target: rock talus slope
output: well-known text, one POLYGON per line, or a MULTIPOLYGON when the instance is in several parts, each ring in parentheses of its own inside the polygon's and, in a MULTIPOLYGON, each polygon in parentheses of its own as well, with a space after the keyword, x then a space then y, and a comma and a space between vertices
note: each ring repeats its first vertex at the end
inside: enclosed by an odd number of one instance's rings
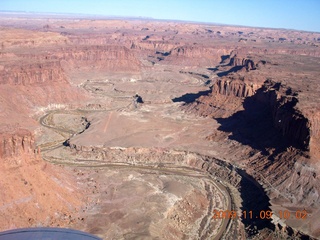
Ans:
POLYGON ((0 212, 1 230, 25 227, 39 226, 39 224, 46 226, 68 226, 70 221, 66 216, 72 215, 73 220, 77 217, 74 213, 78 210, 83 203, 83 198, 81 195, 76 183, 72 177, 70 172, 42 161, 39 150, 35 146, 35 140, 33 135, 30 131, 21 129, 11 133, 1 134, 0 164, 1 174, 0 179, 1 185, 1 203, 0 212))

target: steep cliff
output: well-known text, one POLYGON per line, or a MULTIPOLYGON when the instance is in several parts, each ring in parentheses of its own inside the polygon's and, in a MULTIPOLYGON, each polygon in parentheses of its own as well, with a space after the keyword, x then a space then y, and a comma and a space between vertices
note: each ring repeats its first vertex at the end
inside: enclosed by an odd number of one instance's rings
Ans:
POLYGON ((35 150, 35 146, 34 142, 35 142, 33 134, 29 131, 24 129, 19 129, 12 133, 1 133, 0 136, 0 159, 19 157, 23 155, 29 156, 29 157, 33 158, 37 156, 37 151, 35 150))
POLYGON ((215 83, 212 88, 212 94, 219 94, 228 96, 232 96, 242 98, 248 97, 254 95, 256 91, 259 87, 259 85, 250 81, 244 79, 246 78, 232 77, 225 77, 218 79, 215 83))
POLYGON ((141 63, 135 56, 133 52, 125 47, 121 46, 84 46, 80 47, 70 47, 58 48, 53 51, 51 50, 41 50, 37 53, 18 53, 14 54, 2 53, 3 60, 0 64, 0 84, 21 85, 33 85, 45 83, 50 84, 58 82, 68 83, 68 75, 70 71, 93 70, 116 72, 139 72, 141 67, 141 63), (17 59, 17 61, 11 61, 12 58, 17 59))
POLYGON ((81 195, 81 189, 78 189, 76 182, 69 171, 63 168, 43 162, 37 154, 34 154, 34 139, 30 132, 26 130, 21 130, 14 133, 1 134, 0 167, 1 172, 0 177, 1 186, 0 209, 0 231, 17 228, 40 226, 67 226, 72 222, 77 221, 77 211, 84 201, 81 195))
POLYGON ((258 55, 257 57, 256 52, 261 55, 261 49, 254 49, 253 55, 248 55, 248 51, 240 50, 236 49, 238 50, 233 50, 230 54, 225 60, 224 58, 224 63, 228 62, 227 63, 228 65, 233 67, 238 70, 244 69, 247 71, 259 69, 261 67, 267 64, 266 60, 261 59, 262 57, 258 55))
POLYGON ((215 81, 211 88, 211 93, 207 96, 202 96, 197 99, 193 102, 189 104, 184 104, 183 109, 189 112, 193 112, 205 117, 209 116, 214 118, 229 117, 238 111, 243 111, 243 102, 245 98, 253 96, 256 92, 261 86, 257 80, 250 77, 245 76, 241 76, 236 73, 231 73, 226 76, 221 77, 216 80, 215 81))
POLYGON ((221 56, 229 54, 232 48, 227 46, 223 48, 209 46, 187 45, 183 45, 175 48, 171 50, 170 55, 165 59, 178 65, 190 65, 197 66, 208 67, 217 65, 221 60, 221 56))
POLYGON ((3 28, 3 26, 0 30, 1 39, 0 40, 0 45, 1 49, 13 48, 20 47, 28 48, 37 47, 44 45, 51 44, 61 45, 65 44, 69 39, 58 33, 48 32, 42 32, 30 30, 23 29, 19 29, 3 28))
POLYGON ((279 46, 270 48, 260 47, 250 47, 248 46, 244 47, 240 47, 233 51, 232 55, 244 56, 248 56, 249 54, 256 55, 289 55, 293 56, 298 55, 305 56, 320 57, 320 50, 315 46, 311 48, 303 48, 305 47, 295 45, 294 47, 284 46, 279 46))
POLYGON ((310 146, 310 150, 311 156, 312 156, 316 159, 320 159, 320 111, 315 109, 312 110, 314 111, 310 111, 307 116, 308 116, 309 122, 310 120, 311 130, 310 146))
POLYGON ((248 113, 252 111, 251 106, 255 106, 264 109, 263 111, 271 115, 273 126, 289 141, 295 146, 304 150, 310 150, 310 143, 311 137, 318 140, 319 130, 316 124, 317 120, 310 121, 306 113, 302 112, 297 105, 299 101, 298 92, 294 90, 290 87, 272 80, 265 81, 266 74, 261 74, 260 70, 264 70, 267 62, 258 58, 257 56, 253 57, 243 55, 239 56, 237 52, 233 51, 231 55, 225 60, 229 62, 224 68, 228 66, 230 69, 224 72, 218 73, 221 77, 217 78, 212 87, 212 91, 210 95, 201 97, 194 102, 184 108, 190 111, 196 111, 204 116, 221 117, 225 117, 230 116, 237 111, 244 109, 248 113))
POLYGON ((21 85, 30 85, 46 83, 61 82, 67 83, 67 78, 59 62, 57 61, 45 61, 47 62, 35 63, 25 63, 20 65, 16 64, 5 65, 0 68, 0 84, 21 85))
POLYGON ((295 146, 304 150, 310 150, 310 143, 311 137, 318 140, 319 130, 312 121, 296 107, 298 100, 297 93, 292 91, 290 87, 285 87, 278 83, 268 80, 261 86, 256 83, 249 82, 243 79, 239 79, 232 77, 224 77, 216 81, 212 88, 212 92, 209 96, 200 98, 190 105, 184 108, 190 111, 196 111, 202 115, 216 117, 227 116, 225 113, 221 114, 221 111, 227 112, 231 112, 230 116, 237 111, 244 109, 250 115, 251 115, 250 111, 255 111, 251 109, 259 108, 262 109, 264 113, 270 115, 272 119, 273 125, 283 136, 295 146))
MULTIPOLYGON (((273 208, 278 210, 286 208, 290 210, 305 207, 312 217, 309 219, 311 228, 305 231, 311 231, 314 236, 318 235, 317 224, 318 205, 320 200, 319 195, 319 136, 319 111, 317 107, 312 109, 304 107, 306 103, 301 104, 301 93, 307 94, 308 90, 302 85, 298 91, 290 85, 290 81, 280 82, 267 78, 268 75, 280 80, 289 75, 293 83, 295 76, 290 72, 286 72, 282 75, 278 76, 271 70, 260 68, 253 69, 259 59, 252 62, 247 60, 255 58, 232 56, 233 59, 229 65, 230 69, 237 67, 243 69, 236 72, 227 70, 225 76, 217 78, 212 87, 212 93, 207 96, 202 96, 190 104, 183 105, 183 109, 205 116, 213 117, 221 124, 218 131, 207 137, 208 140, 229 142, 229 147, 225 156, 235 163, 239 164, 265 188, 273 208)), ((304 84, 312 83, 309 79, 304 84)), ((308 229, 304 225, 301 229, 308 229)))
POLYGON ((283 86, 281 83, 277 83, 268 79, 259 90, 255 96, 256 100, 261 102, 269 107, 272 114, 273 123, 276 128, 288 139, 295 145, 305 150, 309 150, 310 144, 311 132, 317 132, 317 129, 312 130, 312 124, 309 120, 296 106, 298 102, 298 92, 293 92, 290 87, 283 86))
POLYGON ((77 68, 88 69, 86 68, 105 70, 111 71, 134 72, 140 71, 141 63, 129 49, 123 46, 111 46, 90 46, 78 47, 64 48, 57 52, 55 52, 49 57, 58 59, 64 63, 67 63, 71 70, 76 70, 77 68))

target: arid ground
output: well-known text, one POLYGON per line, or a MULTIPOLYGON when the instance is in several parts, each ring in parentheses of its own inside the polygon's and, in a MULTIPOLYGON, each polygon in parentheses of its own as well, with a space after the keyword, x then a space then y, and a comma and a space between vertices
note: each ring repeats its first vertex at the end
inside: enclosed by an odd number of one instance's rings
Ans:
POLYGON ((269 29, 136 19, 98 19, 73 16, 18 15, 11 13, 0 13, 0 20, 0 210, 0 230, 28 227, 64 227, 88 232, 105 239, 320 239, 320 180, 320 81, 320 33, 278 29, 269 29))

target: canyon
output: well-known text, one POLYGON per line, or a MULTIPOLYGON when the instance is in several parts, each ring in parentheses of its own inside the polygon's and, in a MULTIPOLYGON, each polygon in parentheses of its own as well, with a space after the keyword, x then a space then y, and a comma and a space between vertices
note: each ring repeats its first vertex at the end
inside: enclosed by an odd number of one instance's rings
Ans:
POLYGON ((320 115, 319 95, 320 33, 292 30, 259 28, 137 19, 107 19, 0 13, 0 190, 0 231, 28 227, 64 227, 88 232, 105 239, 320 239, 319 207, 320 115), (237 214, 235 218, 225 212, 237 214))

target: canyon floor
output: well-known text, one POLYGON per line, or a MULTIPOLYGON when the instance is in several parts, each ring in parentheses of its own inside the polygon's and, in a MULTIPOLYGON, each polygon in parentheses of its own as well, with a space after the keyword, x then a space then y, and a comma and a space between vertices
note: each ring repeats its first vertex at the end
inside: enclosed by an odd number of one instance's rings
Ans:
POLYGON ((0 230, 28 227, 64 227, 84 231, 105 239, 320 239, 319 157, 320 127, 319 95, 320 34, 293 30, 269 29, 134 19, 99 19, 71 16, 17 15, 13 13, 0 13, 0 103, 1 142, 0 151, 1 168, 0 185, 0 230))

